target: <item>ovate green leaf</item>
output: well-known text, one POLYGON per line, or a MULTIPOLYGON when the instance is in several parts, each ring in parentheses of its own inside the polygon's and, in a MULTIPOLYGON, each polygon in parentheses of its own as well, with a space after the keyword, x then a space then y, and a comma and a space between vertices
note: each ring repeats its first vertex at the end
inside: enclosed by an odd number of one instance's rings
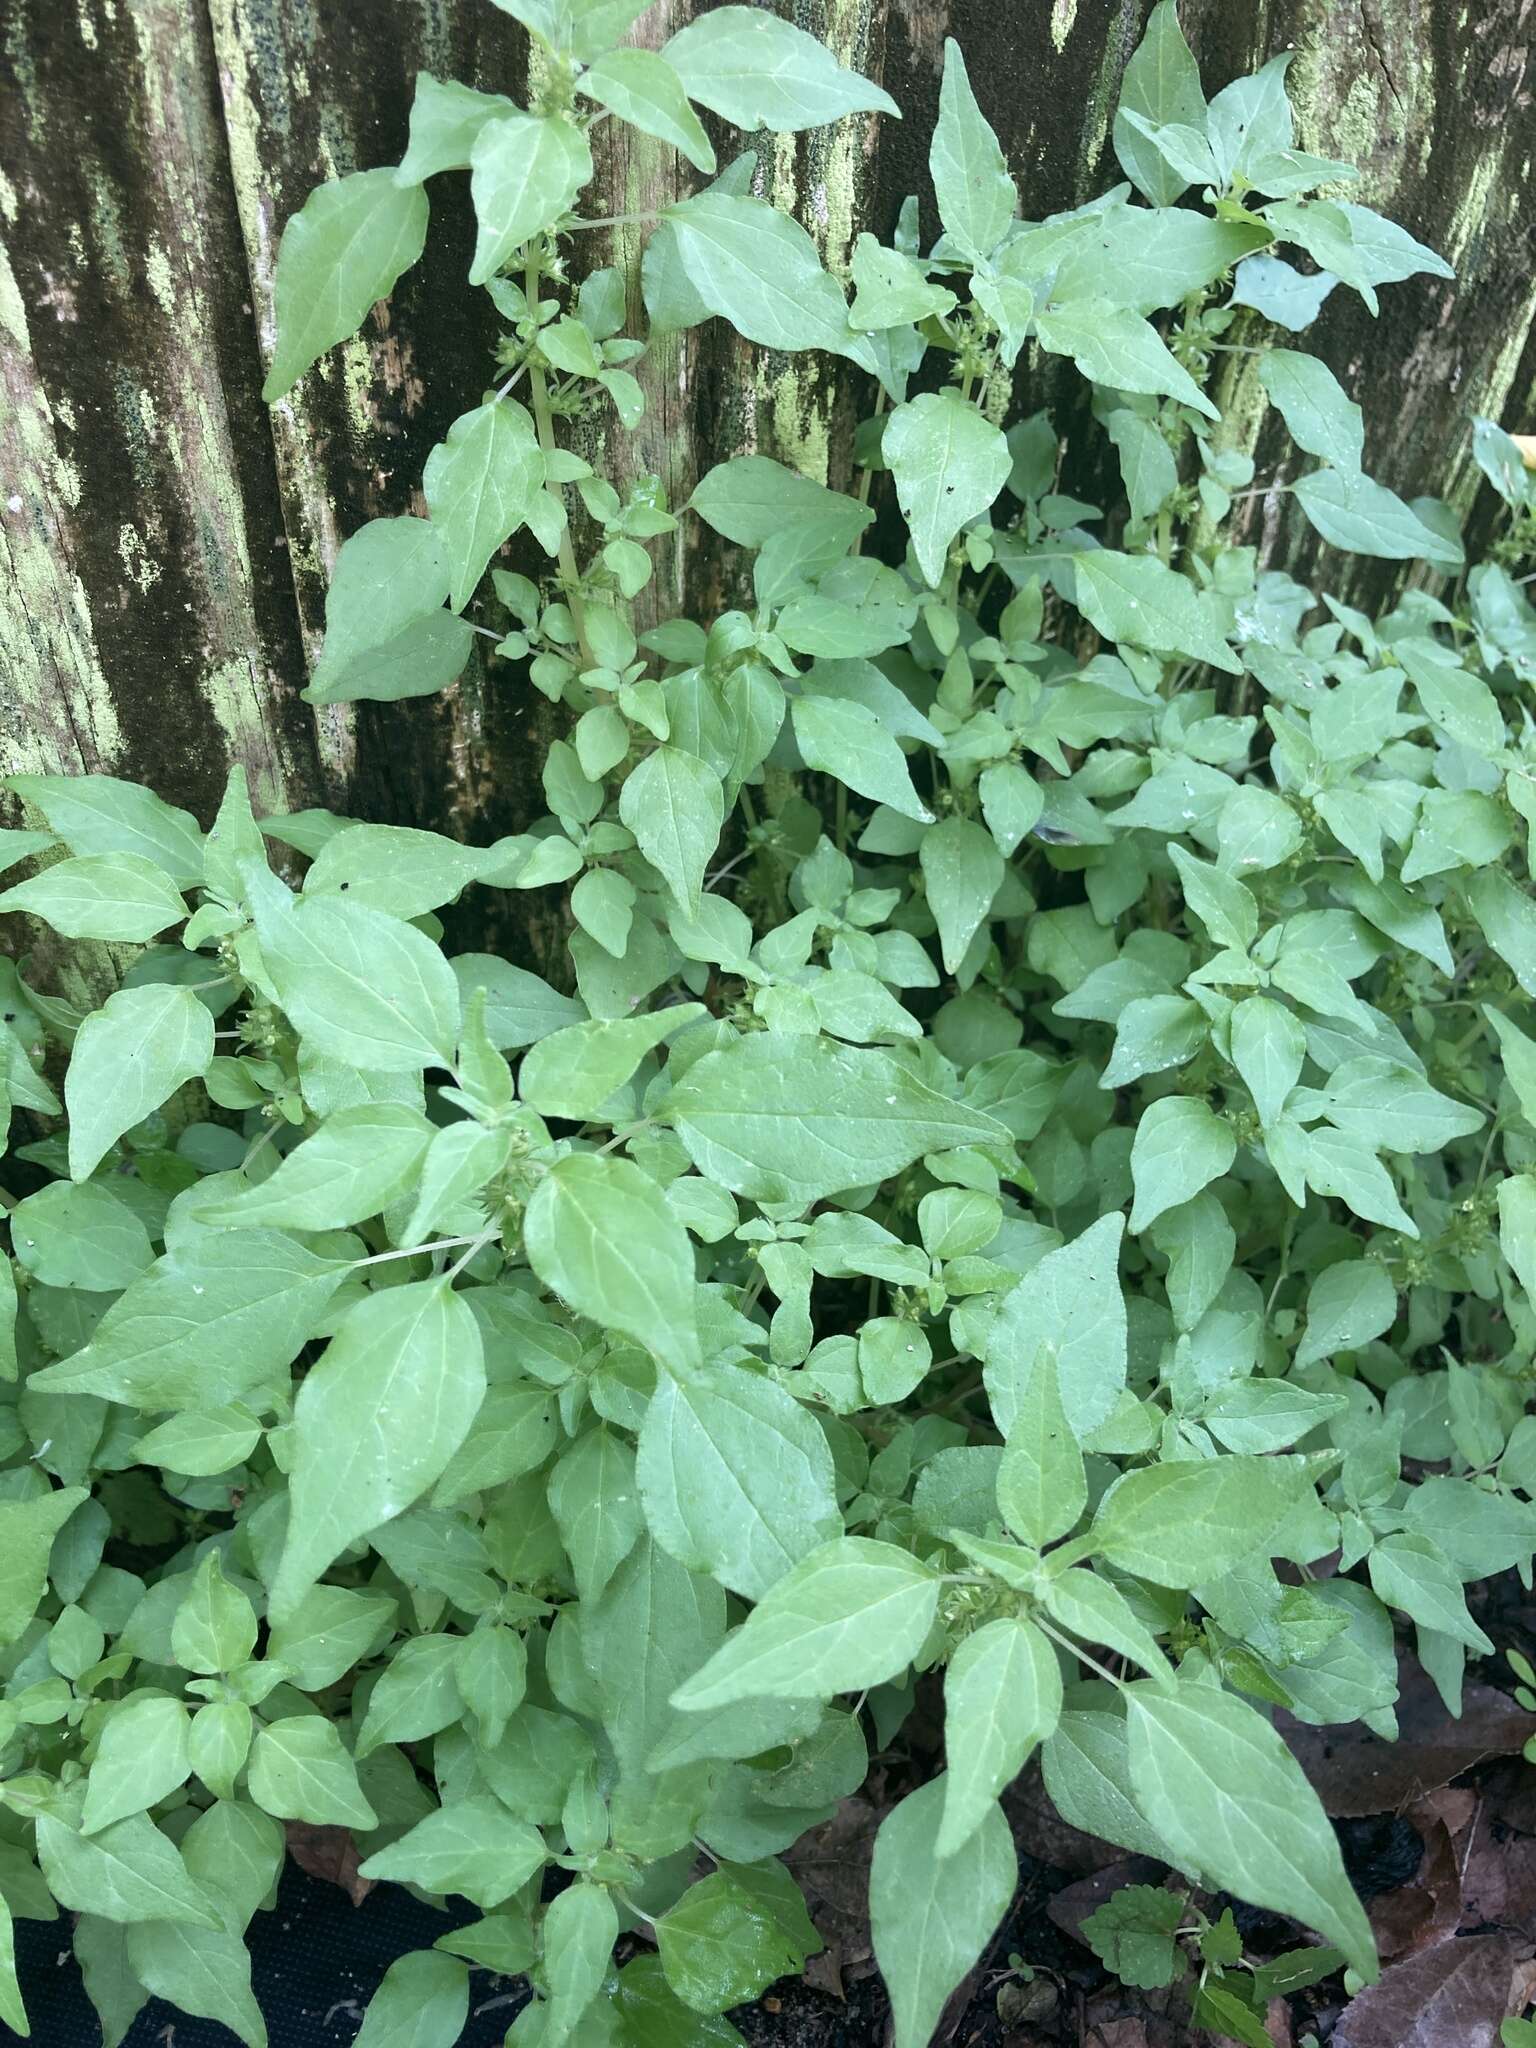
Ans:
POLYGON ((417 261, 425 244, 429 207, 421 187, 397 185, 392 167, 354 173, 315 187, 301 210, 286 223, 279 249, 275 279, 276 335, 271 366, 261 395, 268 404, 283 396, 318 357, 358 328, 375 302, 388 296, 399 276, 417 261))
POLYGON ((663 1204, 659 1187, 628 1160, 575 1153, 555 1165, 536 1188, 524 1219, 524 1240, 530 1262, 539 1278, 572 1306, 604 1328, 626 1335, 683 1373, 690 1371, 700 1358, 694 1300, 694 1256, 687 1234, 663 1204))
POLYGON ((931 1089, 906 1066, 884 1052, 832 1044, 827 1040, 757 1034, 697 1060, 669 1096, 667 1113, 700 1171, 753 1200, 809 1202, 849 1187, 872 1184, 898 1172, 925 1153, 977 1142, 1002 1141, 1003 1132, 993 1119, 931 1089))
POLYGON ((538 116, 518 111, 484 123, 471 145, 471 190, 478 227, 477 242, 469 275, 471 284, 486 284, 528 240, 552 225, 571 208, 580 190, 592 177, 591 153, 583 132, 570 121, 558 116, 538 116))
POLYGON ((949 1793, 942 1776, 909 1795, 886 1817, 877 1835, 870 1877, 870 1914, 875 1953, 891 1996, 895 2018, 895 2048, 927 2048, 951 1992, 981 1955, 1012 1898, 1017 1879, 1017 1861, 1008 1824, 995 1802, 962 1849, 941 1860, 936 1851, 949 1793))
POLYGON ((923 1646, 936 1610, 940 1582, 933 1569, 893 1544, 847 1536, 821 1545, 776 1583, 736 1633, 673 1696, 676 1706, 697 1712, 747 1698, 829 1698, 836 1692, 873 1686, 898 1675, 923 1646))
POLYGON ((886 424, 882 445, 921 572, 932 587, 943 580, 949 546, 960 529, 990 508, 1008 478, 1013 460, 1003 433, 954 390, 925 393, 896 408, 886 424))
POLYGON ((693 99, 742 128, 792 132, 822 125, 853 112, 882 111, 899 118, 900 108, 882 89, 840 65, 821 40, 764 9, 729 4, 710 9, 676 33, 665 46, 663 55, 693 99))
POLYGON ((1159 1585, 1182 1587, 1216 1579, 1262 1548, 1310 1486, 1304 1467, 1298 1461, 1228 1456, 1138 1468, 1122 1473, 1105 1494, 1089 1532, 1092 1550, 1113 1566, 1159 1585))
POLYGON ((544 480, 544 465, 531 416, 514 399, 493 399, 458 418, 426 461, 423 486, 433 526, 440 535, 451 575, 450 600, 456 612, 468 602, 494 553, 529 516, 544 480))
POLYGON ((825 1435, 808 1410, 772 1382, 737 1367, 722 1367, 706 1378, 680 1384, 664 1378, 648 1406, 639 1439, 637 1475, 648 1524, 656 1540, 691 1569, 709 1572, 730 1590, 759 1600, 801 1559, 840 1530, 832 1460, 825 1435))
POLYGON ((70 1119, 69 1160, 72 1179, 86 1180, 116 1140, 167 1100, 185 1082, 206 1072, 214 1051, 213 1020, 208 1010, 189 989, 163 984, 119 990, 86 1018, 75 1038, 64 1093, 70 1119))
POLYGON ((990 256, 1007 231, 1017 207, 1017 193, 995 133, 978 108, 959 44, 946 38, 938 120, 930 144, 929 169, 943 227, 962 255, 972 261, 990 256))
MULTIPOLYGON (((643 49, 627 47, 608 51, 580 75, 579 89, 633 126, 677 148, 700 170, 711 175, 716 167, 716 155, 691 105, 678 69, 669 56, 643 49)), ((697 28, 710 18, 705 16, 691 26, 697 28)), ((764 19, 753 10, 735 10, 764 19)), ((789 25, 775 21, 775 27, 785 28, 789 25)), ((816 45, 818 52, 825 55, 824 46, 816 45)), ((694 94, 708 104, 703 94, 694 94)))
POLYGON ((349 1311, 323 1357, 302 1382, 295 1407, 288 1529, 271 1603, 274 1616, 285 1618, 331 1562, 355 1539, 403 1512, 434 1483, 467 1434, 486 1391, 480 1327, 460 1297, 442 1280, 400 1286, 369 1297, 349 1311))
POLYGON ((627 776, 619 796, 620 817, 633 833, 643 853, 664 877, 680 909, 688 916, 696 915, 707 863, 717 846, 724 816, 724 790, 719 776, 694 754, 676 746, 660 746, 650 754, 627 776))
POLYGON ((945 1794, 943 1816, 934 1845, 934 1855, 941 1860, 956 1856, 996 1810, 997 1795, 1019 1774, 1035 1746, 1054 1730, 1062 1704, 1062 1680, 1056 1652, 1048 1638, 1027 1619, 1013 1617, 992 1621, 965 1639, 950 1661, 945 1678, 945 1794))
POLYGON ((1130 1759, 1137 1799, 1180 1863, 1203 1873, 1207 1881, 1257 1905, 1291 1915, 1334 1942, 1363 1976, 1373 1980, 1377 1972, 1375 1945, 1366 1916, 1345 1875, 1336 1837, 1309 1782, 1279 1735, 1253 1706, 1209 1686, 1185 1684, 1175 1694, 1138 1684, 1128 1690, 1130 1759))

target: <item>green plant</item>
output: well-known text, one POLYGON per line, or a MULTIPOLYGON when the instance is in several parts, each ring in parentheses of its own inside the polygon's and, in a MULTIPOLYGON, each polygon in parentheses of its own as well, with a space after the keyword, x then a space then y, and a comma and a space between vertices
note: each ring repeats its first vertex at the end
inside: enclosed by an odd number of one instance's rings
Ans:
POLYGON ((1243 1958, 1243 1941, 1229 1908, 1213 1921, 1177 1891, 1146 1885, 1126 1885, 1084 1921, 1084 1934, 1101 1960, 1124 1983, 1150 1990, 1188 1981, 1191 2020, 1198 2029, 1255 2048, 1274 2048, 1263 2020, 1269 2001, 1315 1985, 1345 1968, 1345 1955, 1326 1944, 1307 1945, 1281 1954, 1258 1966, 1243 1958))
MULTIPOLYGON (((317 813, 257 820, 237 772, 213 827, 111 778, 12 778, 42 823, 3 845, 44 864, 0 898, 69 938, 145 948, 89 1014, 4 967, 9 1100, 65 1129, 20 1147, 38 1188, 10 1208, 17 1302, 0 1434, 0 1895, 22 1915, 65 1908, 110 2043, 151 1990, 261 2043, 241 1933, 273 1889, 287 1820, 351 1828, 367 1874, 470 1900, 484 1917, 391 1969, 364 2022, 363 2048, 457 2039, 473 1966, 534 1979, 516 2047, 713 2048, 739 2038, 722 2018, 818 1946, 781 1853, 864 1780, 868 1738, 897 1742, 920 1674, 942 1672, 949 1765, 886 1816, 874 1853, 870 1907, 901 2048, 920 2048, 1008 1909, 1016 1860, 998 1796, 1034 1753, 1067 1820, 1314 1929, 1366 1978, 1375 1952, 1328 1822, 1268 1711, 1393 1733, 1400 1623, 1454 1711, 1466 1656, 1492 1652, 1463 1587, 1531 1559, 1535 1536, 1536 916, 1527 893, 1536 620, 1512 574, 1536 501, 1514 443, 1482 422, 1474 453, 1515 520, 1501 557, 1468 572, 1446 507, 1402 501, 1365 475, 1361 416, 1319 359, 1277 344, 1340 282, 1362 293, 1444 263, 1367 208, 1307 195, 1349 172, 1294 148, 1282 58, 1206 102, 1168 0, 1128 70, 1113 141, 1134 191, 1031 225, 952 44, 930 163, 943 236, 925 255, 912 202, 888 247, 860 236, 847 293, 803 230, 754 194, 750 154, 654 222, 641 275, 650 332, 722 318, 762 347, 842 355, 870 380, 853 496, 751 454, 710 469, 687 509, 741 550, 742 608, 636 630, 652 539, 677 521, 654 483, 621 494, 560 442, 563 420, 641 407, 622 276, 564 274, 599 108, 717 168, 694 108, 780 131, 894 107, 809 38, 766 12, 717 7, 656 53, 615 47, 641 0, 505 0, 540 51, 533 107, 422 77, 404 163, 323 185, 286 229, 270 398, 363 318, 424 246, 427 176, 469 168, 480 232, 472 273, 505 321, 498 386, 460 418, 425 467, 427 516, 374 520, 341 547, 311 699, 395 699, 445 686, 465 660, 488 565, 521 528, 553 563, 544 580, 492 568, 502 689, 536 688, 570 715, 543 768, 549 815, 487 849, 317 813), (1231 525, 1254 473, 1221 409, 1263 390, 1303 463, 1289 489, 1324 541, 1433 572, 1377 619, 1258 565, 1231 525), (469 886, 570 889, 572 994, 484 953, 444 958, 436 912, 469 886), (1111 519, 1060 489, 1055 426, 1012 405, 1061 358, 1080 372, 1124 479, 1111 519), (904 559, 872 538, 871 476, 887 475, 910 540, 904 559), (42 1068, 46 1043, 69 1050, 61 1104, 42 1068)), ((1251 2005, 1224 1927, 1192 1922, 1215 2022, 1251 2005)), ((0 2014, 25 2030, 16 1980, 0 1966, 0 2014)), ((1160 1904, 1158 1970, 1183 1956, 1160 1904)))

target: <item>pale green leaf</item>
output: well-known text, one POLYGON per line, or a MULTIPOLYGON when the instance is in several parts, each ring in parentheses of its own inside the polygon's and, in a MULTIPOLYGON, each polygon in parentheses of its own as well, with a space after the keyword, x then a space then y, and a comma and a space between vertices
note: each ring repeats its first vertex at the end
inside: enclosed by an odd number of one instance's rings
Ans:
POLYGON ((355 1767, 336 1727, 320 1713, 281 1718, 258 1728, 252 1748, 249 1770, 249 1795, 263 1811, 279 1819, 304 1820, 314 1824, 366 1830, 378 1826, 378 1816, 359 1788, 355 1767))
POLYGON ((1327 365, 1318 357, 1286 349, 1271 348, 1260 357, 1259 378, 1265 393, 1281 413, 1293 439, 1302 449, 1317 455, 1341 471, 1353 473, 1360 471, 1364 441, 1363 415, 1358 405, 1350 400, 1327 365))
POLYGON ((1003 1139, 1003 1129, 991 1118, 929 1088, 910 1068, 885 1052, 831 1044, 828 1040, 755 1034, 696 1060, 668 1098, 667 1112, 700 1172, 757 1201, 808 1203, 849 1187, 871 1185, 900 1171, 927 1152, 1003 1139))
POLYGON ((435 1482, 468 1433, 486 1390, 479 1325, 459 1296, 440 1280, 413 1283, 370 1296, 349 1310, 322 1359, 304 1378, 295 1405, 287 1535, 270 1602, 275 1616, 285 1618, 333 1560, 359 1536, 402 1513, 435 1482))
POLYGON ((1013 460, 1003 432, 952 389, 941 393, 924 393, 895 409, 886 424, 882 445, 921 572, 932 587, 944 578, 949 545, 962 528, 988 510, 1007 481, 1013 460))
POLYGON ((209 1409, 231 1401, 282 1374, 311 1334, 346 1268, 273 1230, 223 1230, 198 1233, 174 1246, 113 1303, 83 1349, 32 1376, 33 1388, 88 1394, 146 1409, 209 1409))
MULTIPOLYGON (((711 175, 716 167, 716 155, 691 105, 677 66, 668 55, 627 47, 606 52, 580 75, 578 89, 633 126, 680 150, 700 170, 711 175)), ((693 94, 707 105, 712 103, 701 93, 693 94)), ((823 45, 815 44, 818 54, 826 55, 823 45)))
POLYGON ((1364 475, 1335 469, 1313 471, 1298 480, 1292 491, 1315 530, 1331 545, 1359 554, 1388 559, 1424 559, 1443 570, 1461 567, 1461 549, 1423 522, 1409 506, 1392 492, 1364 475))
POLYGON ((149 1992, 193 2018, 210 2020, 233 2033, 248 2048, 267 2048, 267 2028, 251 1989, 251 1956, 245 1942, 234 1932, 161 1920, 130 1926, 127 1938, 127 1956, 135 1974, 149 1992))
POLYGON ((704 308, 728 321, 749 340, 790 353, 819 347, 869 366, 870 343, 850 328, 844 291, 823 266, 809 234, 785 214, 758 199, 713 190, 671 208, 665 216, 685 276, 704 308))
POLYGON ((243 1192, 200 1208, 199 1214, 211 1224, 312 1231, 344 1228, 383 1211, 409 1191, 415 1182, 434 1129, 422 1112, 401 1103, 367 1103, 333 1113, 265 1179, 243 1192))
POLYGON ((1198 67, 1180 28, 1176 0, 1159 0, 1125 69, 1112 136, 1115 153, 1128 177, 1155 205, 1169 206, 1193 179, 1174 170, 1167 155, 1145 141, 1145 129, 1133 127, 1125 116, 1135 114, 1154 127, 1174 126, 1189 130, 1203 145, 1206 111, 1198 67))
POLYGON ((892 2000, 895 2020, 894 2048, 928 2048, 948 1998, 982 1954, 1012 1898, 1017 1880, 1017 1860, 1008 1824, 995 1802, 962 1849, 942 1860, 936 1853, 948 1795, 942 1775, 909 1795, 883 1820, 876 1840, 870 1876, 870 1920, 875 1953, 892 2000))
POLYGON ((634 1018, 584 1021, 545 1036, 528 1052, 518 1073, 519 1099, 544 1115, 580 1120, 599 1118, 608 1099, 629 1080, 642 1060, 668 1037, 705 1014, 700 1004, 683 1004, 634 1018))
POLYGON ((1236 1157, 1236 1141, 1231 1127, 1203 1102, 1193 1097, 1169 1096, 1150 1104, 1136 1127, 1130 1161, 1135 1197, 1129 1228, 1137 1234, 1167 1210, 1189 1200, 1228 1171, 1236 1157))
POLYGON ((1179 1863, 1203 1873, 1207 1881, 1250 1902, 1297 1918, 1342 1949, 1360 1975, 1372 1980, 1377 1972, 1375 1943, 1363 1910, 1345 1874, 1336 1837, 1309 1782, 1279 1735, 1253 1706, 1210 1686, 1185 1684, 1175 1694, 1138 1685, 1128 1689, 1130 1761, 1137 1799, 1179 1863))
POLYGON ((463 1963, 448 1955, 420 1948, 397 1957, 391 1964, 369 2002, 353 2048, 453 2048, 462 2038, 469 2017, 470 1977, 463 1963))
POLYGON ((518 112, 514 102, 502 94, 487 94, 452 80, 440 80, 428 71, 417 72, 406 153, 394 174, 397 184, 418 184, 441 171, 470 168, 473 143, 486 122, 518 112))
POLYGON ((471 191, 477 222, 477 242, 469 275, 471 284, 485 284, 533 237, 552 225, 569 210, 593 173, 590 150, 583 132, 572 122, 556 115, 536 116, 519 110, 481 125, 471 147, 471 191))
POLYGON ((0 894, 0 913, 23 912, 43 919, 63 936, 126 943, 144 942, 187 917, 187 908, 176 886, 158 863, 135 853, 75 856, 52 864, 0 894))
POLYGON ((693 99, 741 128, 793 132, 822 125, 849 113, 880 111, 899 118, 900 108, 881 88, 840 65, 822 40, 760 7, 727 4, 709 9, 676 33, 664 47, 664 56, 693 99))
POLYGON ((392 167, 355 173, 317 186, 285 227, 279 248, 275 278, 276 335, 271 364, 262 395, 268 404, 282 397, 315 360, 359 327, 376 301, 388 296, 399 276, 417 261, 424 247, 429 213, 427 198, 419 186, 399 186, 392 167))
POLYGON ((672 1696, 676 1707, 698 1712, 748 1698, 830 1698, 834 1693, 878 1685, 902 1672, 923 1646, 937 1607, 940 1580, 932 1569, 893 1544, 848 1536, 819 1546, 780 1579, 726 1643, 672 1696))
POLYGON ((1073 301, 1037 315, 1036 334, 1041 346, 1049 352, 1070 356, 1086 379, 1110 389, 1155 395, 1165 394, 1213 419, 1218 415, 1215 407, 1165 345, 1155 328, 1147 320, 1105 298, 1073 301))
POLYGON ((661 746, 645 757, 627 777, 620 792, 619 811, 649 862, 663 875, 680 909, 690 917, 697 912, 705 871, 719 840, 724 814, 724 792, 720 777, 694 754, 676 746, 661 746))
POLYGON ((924 879, 926 900, 938 926, 944 967, 952 974, 960 967, 990 910, 1005 875, 1005 861, 990 833, 972 820, 951 815, 925 833, 919 847, 919 863, 924 879))
POLYGON ((808 1411, 777 1385, 741 1368, 726 1366, 705 1378, 683 1382, 663 1380, 648 1406, 638 1442, 637 1477, 647 1522, 655 1539, 692 1570, 709 1572, 730 1590, 760 1600, 794 1565, 841 1529, 831 1454, 823 1431, 808 1411))
POLYGON ((207 1009, 189 989, 164 983, 117 991, 84 1021, 75 1038, 63 1093, 70 1119, 69 1162, 72 1179, 86 1180, 118 1138, 163 1104, 184 1083, 206 1072, 214 1052, 213 1020, 207 1009))
POLYGON ((57 1533, 88 1495, 88 1489, 79 1486, 40 1493, 28 1498, 0 1500, 0 1645, 9 1645, 23 1633, 34 1614, 46 1587, 50 1552, 57 1533))
POLYGON ((923 824, 934 817, 913 787, 905 754, 876 713, 860 703, 818 694, 801 694, 791 700, 791 714, 796 743, 807 767, 832 775, 854 792, 923 824))
POLYGON ((1116 1568, 1160 1585, 1184 1587, 1215 1579, 1260 1551, 1310 1486, 1304 1467, 1296 1461, 1232 1456, 1135 1468, 1122 1473, 1102 1499, 1084 1544, 1116 1568))
POLYGON ((943 228, 964 257, 973 261, 990 256, 1008 230, 1017 206, 1017 193, 997 137, 977 105, 959 43, 946 38, 938 118, 930 144, 929 168, 943 228))
POLYGON ((461 1019, 458 985, 442 954, 422 933, 386 914, 328 896, 264 899, 254 907, 263 966, 294 1025, 319 1052, 375 1072, 405 1072, 451 1063, 461 1019))
POLYGON ((450 571, 450 601, 455 611, 461 610, 473 594, 492 556, 530 515, 544 482, 544 463, 531 416, 513 398, 493 399, 458 418, 427 459, 422 483, 433 527, 439 535, 450 571))
POLYGON ((142 1812, 180 1787, 189 1775, 188 1712, 182 1702, 163 1694, 144 1692, 120 1701, 110 1709, 98 1735, 96 1753, 88 1778, 81 1831, 92 1836, 130 1815, 142 1812))
POLYGON ((36 1852, 51 1893, 66 1908, 122 1924, 157 1920, 217 1930, 222 1921, 215 1902, 193 1881, 177 1849, 146 1815, 140 1814, 117 1821, 94 1836, 84 1836, 53 1815, 41 1814, 36 1821, 36 1852))
POLYGON ((162 869, 179 890, 200 883, 204 872, 203 836, 194 818, 186 811, 170 805, 143 786, 106 775, 17 775, 7 776, 4 786, 43 814, 52 831, 64 839, 75 856, 127 854, 146 859, 162 869))
POLYGON ((435 1811, 364 1862, 362 1876, 410 1882, 434 1893, 458 1893, 486 1911, 511 1897, 546 1861, 547 1851, 538 1829, 508 1813, 498 1802, 486 1795, 463 1796, 435 1811))
POLYGON ((1051 1404, 1044 1393, 1030 1394, 1041 1361, 1052 1358, 1061 1411, 1080 1441, 1109 1417, 1125 1384, 1127 1369, 1127 1315, 1117 1269, 1125 1222, 1119 1213, 1101 1218, 1069 1244, 1045 1254, 1006 1295, 986 1335, 985 1380, 995 1422, 1010 1443, 1025 1416, 1048 1426, 1051 1404))
POLYGON ((659 1187, 628 1160, 576 1153, 558 1162, 537 1186, 524 1219, 524 1239, 529 1261, 538 1277, 578 1311, 604 1328, 624 1334, 685 1374, 698 1364, 700 1353, 694 1302, 694 1255, 687 1234, 663 1204, 659 1187))
POLYGON ((1225 640, 1221 602, 1151 556, 1130 556, 1097 549, 1074 557, 1077 604, 1092 625, 1107 638, 1164 654, 1180 654, 1233 674, 1241 673, 1242 665, 1225 640))
POLYGON ((945 1675, 945 1794, 943 1816, 932 1852, 940 1861, 955 1856, 985 1824, 1001 1791, 1019 1775, 1035 1746, 1053 1732, 1062 1704, 1062 1676, 1053 1645, 1037 1627, 1019 1616, 992 1621, 965 1639, 950 1661, 945 1675))

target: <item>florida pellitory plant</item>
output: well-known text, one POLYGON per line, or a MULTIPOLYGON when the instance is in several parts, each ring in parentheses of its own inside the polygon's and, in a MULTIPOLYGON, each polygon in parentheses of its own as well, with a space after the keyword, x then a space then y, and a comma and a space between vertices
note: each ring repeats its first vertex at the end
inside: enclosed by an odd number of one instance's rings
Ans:
MULTIPOLYGON (((1453 518, 1371 480, 1358 407, 1296 336, 1333 288, 1362 294, 1444 263, 1349 195, 1349 169, 1295 147, 1282 57, 1207 101, 1168 0, 1129 67, 1112 141, 1128 182, 1074 212, 1031 221, 952 44, 929 162, 941 237, 925 249, 916 202, 834 276, 803 229, 759 195, 751 153, 719 170, 696 105, 747 131, 894 116, 889 98, 771 12, 715 6, 656 52, 620 44, 642 0, 502 0, 539 46, 532 104, 421 76, 404 161, 323 184, 283 234, 269 397, 278 401, 423 251, 431 181, 468 173, 479 233, 470 276, 505 324, 495 382, 427 459, 424 515, 374 520, 341 546, 311 700, 402 699, 451 684, 481 614, 503 621, 490 687, 551 700, 545 816, 488 848, 315 812, 257 820, 238 773, 209 832, 146 790, 104 777, 12 779, 35 816, 4 848, 38 866, 0 899, 72 938, 145 948, 89 1015, 5 972, 10 1101, 68 1124, 22 1149, 37 1191, 12 1206, 0 1472, 0 1896, 20 1916, 64 1909, 110 2044, 151 1991, 262 2044, 242 1932, 273 1895, 288 1821, 351 1829, 364 1872, 480 1911, 384 1977, 359 2040, 451 2048, 478 1969, 532 1979, 516 2048, 717 2048, 740 2039, 723 2017, 819 1945, 782 1853, 858 1788, 929 1673, 942 1686, 947 1764, 884 1818, 869 1903, 900 2048, 922 2048, 1010 1904, 1016 1857, 999 1796, 1034 1755, 1066 1820, 1318 1935, 1285 1981, 1376 1963, 1327 1819, 1272 1717, 1393 1732, 1401 1633, 1455 1712, 1466 1658, 1492 1650, 1463 1587, 1530 1560, 1536 1533, 1536 912, 1528 895, 1536 622, 1515 577, 1536 501, 1513 442, 1483 423, 1474 451, 1513 515, 1492 559, 1466 573, 1453 518), (563 443, 578 413, 622 433, 643 405, 619 273, 565 277, 599 118, 675 144, 702 180, 648 232, 640 281, 650 335, 721 318, 762 348, 846 357, 867 400, 852 495, 754 453, 719 462, 675 513, 652 481, 621 492, 563 443), (1418 586, 1378 619, 1305 588, 1231 538, 1253 471, 1216 399, 1262 391, 1288 433, 1283 488, 1329 546, 1418 564, 1418 586), (570 892, 569 975, 441 949, 436 913, 468 886, 570 892), (700 519, 740 551, 742 609, 635 629, 655 537, 700 519), (1103 513, 1059 488, 1057 431, 1029 393, 1066 363, 1080 373, 1124 483, 1103 513), (870 471, 906 520, 905 552, 871 537, 870 471), (489 565, 522 528, 550 565, 538 578, 489 565), (43 1069, 45 1043, 69 1050, 60 1104, 43 1069)), ((1213 1929, 1194 1994, 1197 2022, 1254 2039, 1266 1980, 1229 1970, 1213 1929)), ((1181 1969, 1180 1910, 1135 1894, 1097 1930, 1162 1929, 1164 1982, 1181 1969)), ((0 1967, 0 2011, 24 2032, 23 1992, 0 1967)))

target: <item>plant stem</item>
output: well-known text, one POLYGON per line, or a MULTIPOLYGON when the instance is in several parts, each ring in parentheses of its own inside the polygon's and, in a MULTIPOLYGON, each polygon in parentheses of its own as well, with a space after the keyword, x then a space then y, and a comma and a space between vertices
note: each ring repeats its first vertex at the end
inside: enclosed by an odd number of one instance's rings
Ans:
MULTIPOLYGON (((578 569, 571 540, 562 487, 546 475, 545 487, 560 509, 561 521, 558 555, 560 575, 586 670, 599 666, 588 641, 578 569)), ((538 439, 546 464, 557 451, 547 388, 542 367, 531 359, 528 365, 531 404, 538 439)), ((531 247, 527 265, 525 289, 530 318, 537 320, 541 268, 538 254, 542 243, 531 247)))
POLYGON ((1054 1641, 1105 1680, 1120 1689, 1124 1682, 1105 1666, 1099 1662, 1084 1648, 1065 1634, 1059 1631, 1040 1613, 1036 1612, 1031 1617, 1037 1627, 1054 1641))
POLYGON ((351 1262, 350 1269, 354 1270, 402 1258, 415 1257, 470 1245, 477 1246, 490 1240, 480 1237, 461 1236, 398 1249, 376 1254, 351 1262))
POLYGON ((652 224, 661 218, 659 211, 653 209, 598 217, 572 219, 565 225, 572 230, 588 230, 628 225, 652 224))

